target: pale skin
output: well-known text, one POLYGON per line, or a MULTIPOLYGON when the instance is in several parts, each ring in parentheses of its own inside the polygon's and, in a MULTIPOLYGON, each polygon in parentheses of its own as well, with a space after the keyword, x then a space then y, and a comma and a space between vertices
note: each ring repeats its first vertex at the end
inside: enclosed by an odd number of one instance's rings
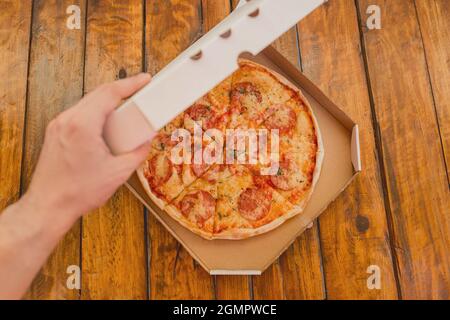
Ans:
POLYGON ((5 209, 0 215, 0 299, 20 299, 24 294, 41 267, 62 237, 80 217, 92 210, 103 205, 145 159, 151 147, 148 143, 127 154, 116 156, 111 153, 102 136, 103 127, 108 115, 125 99, 130 96, 150 81, 150 75, 142 73, 136 76, 103 85, 88 94, 74 106, 63 112, 50 122, 46 130, 43 147, 29 188, 20 200, 5 209))

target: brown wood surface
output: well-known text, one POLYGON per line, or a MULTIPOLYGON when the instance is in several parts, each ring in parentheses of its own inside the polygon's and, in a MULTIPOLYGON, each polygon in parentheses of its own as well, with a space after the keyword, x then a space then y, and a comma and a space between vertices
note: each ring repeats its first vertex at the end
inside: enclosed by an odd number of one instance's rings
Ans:
MULTIPOLYGON (((274 43, 276 47, 295 64, 360 125, 363 172, 314 224, 260 277, 209 276, 169 233, 125 188, 121 188, 106 206, 83 218, 82 224, 75 227, 59 246, 34 282, 26 298, 89 299, 174 299, 266 299, 431 298, 448 299, 450 290, 449 185, 450 111, 450 3, 445 0, 331 0, 274 43), (65 289, 67 265, 82 263, 82 291, 65 289), (373 3, 381 7, 382 30, 366 29, 367 7, 373 3), (366 285, 369 265, 379 265, 381 273, 381 290, 369 290, 366 285)), ((0 1, 0 70, 3 76, 0 82, 0 210, 17 199, 26 189, 39 153, 45 127, 49 120, 97 85, 144 70, 154 74, 228 14, 238 0, 115 0, 9 1, 0 1), (64 26, 68 4, 80 4, 82 15, 82 30, 69 30, 64 26)))
POLYGON ((444 0, 420 0, 415 2, 425 52, 428 70, 431 82, 433 95, 443 148, 446 161, 447 177, 450 187, 450 100, 447 95, 450 89, 450 1, 444 0))
MULTIPOLYGON (((148 217, 149 279, 150 299, 209 299, 214 298, 214 280, 205 270, 200 267, 186 251, 149 212, 148 217)), ((181 0, 159 1, 147 0, 146 5, 146 69, 153 75, 173 59, 202 34, 201 0, 181 0)))
POLYGON ((9 205, 18 200, 21 192, 21 168, 23 153, 23 144, 26 102, 27 80, 28 67, 32 9, 31 2, 12 1, 0 1, 0 72, 1 76, 0 81, 0 168, 1 180, 0 187, 0 212, 9 205))
MULTIPOLYGON (((58 113, 76 103, 82 96, 83 86, 85 5, 84 1, 60 0, 40 0, 34 2, 32 29, 32 39, 30 53, 26 121, 26 130, 23 155, 22 176, 22 183, 23 189, 27 188, 36 164, 44 138, 45 129, 48 124, 58 113), (81 30, 71 30, 66 27, 67 16, 66 8, 73 4, 81 7, 81 30)), ((80 223, 76 223, 72 229, 59 244, 48 261, 34 281, 26 298, 33 299, 79 299, 79 291, 75 289, 68 289, 66 285, 68 275, 67 268, 72 265, 80 266, 80 223)))
POLYGON ((0 81, 0 171, 1 175, 0 192, 0 211, 17 200, 20 195, 20 185, 22 150, 24 129, 27 79, 30 33, 31 15, 32 10, 31 3, 11 0, 0 2, 0 72, 1 76, 0 81))
MULTIPOLYGON (((449 258, 450 240, 449 226, 450 206, 450 196, 435 109, 420 30, 416 13, 414 1, 397 1, 366 0, 358 2, 361 16, 365 16, 365 8, 370 4, 380 5, 383 17, 381 30, 368 30, 363 27, 365 49, 377 126, 379 127, 380 146, 387 193, 389 217, 392 225, 391 236, 402 298, 408 299, 449 298, 450 264, 449 258)), ((447 90, 447 100, 450 92, 447 90)))
POLYGON ((304 73, 322 89, 327 95, 353 118, 361 126, 361 139, 363 172, 352 184, 319 218, 320 230, 327 294, 327 298, 332 299, 350 298, 355 299, 396 298, 397 294, 389 241, 389 236, 383 199, 382 187, 377 159, 371 116, 371 110, 363 60, 362 60, 356 8, 353 0, 329 1, 299 24, 299 40, 304 73), (382 282, 382 290, 368 290, 366 282, 368 275, 366 271, 370 265, 380 266, 382 282))
MULTIPOLYGON (((83 217, 82 228, 82 282, 81 299, 147 299, 146 268, 146 259, 144 229, 144 212, 143 205, 123 186, 104 207, 83 217)), ((138 0, 116 1, 111 0, 93 1, 88 1, 85 70, 85 91, 87 92, 95 88, 98 84, 141 72, 142 66, 143 23, 144 19, 142 1, 138 0)))

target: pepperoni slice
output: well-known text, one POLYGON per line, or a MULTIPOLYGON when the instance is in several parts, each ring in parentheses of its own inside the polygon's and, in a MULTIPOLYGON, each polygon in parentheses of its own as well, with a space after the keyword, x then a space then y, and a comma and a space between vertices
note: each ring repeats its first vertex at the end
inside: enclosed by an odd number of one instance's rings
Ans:
POLYGON ((204 223, 213 216, 215 209, 216 201, 214 197, 208 192, 202 190, 192 193, 188 194, 183 198, 181 202, 180 207, 182 214, 192 222, 197 224, 199 227, 203 227, 204 223))
POLYGON ((277 188, 286 191, 291 190, 302 185, 306 180, 302 171, 292 159, 288 158, 284 158, 279 164, 279 169, 276 175, 270 176, 271 183, 277 188))
POLYGON ((269 115, 266 120, 265 124, 268 129, 279 129, 280 133, 288 133, 295 127, 297 118, 295 113, 293 109, 283 104, 278 104, 270 107, 267 111, 269 115))
POLYGON ((247 188, 240 196, 238 202, 238 208, 241 215, 246 219, 250 221, 257 221, 265 217, 269 212, 271 207, 272 195, 272 190, 265 188, 247 188))
POLYGON ((173 167, 172 164, 167 156, 163 154, 157 154, 149 161, 148 166, 148 172, 146 173, 146 177, 151 187, 155 188, 162 185, 169 180, 172 174, 173 167))
POLYGON ((179 141, 173 141, 170 134, 162 133, 160 133, 156 135, 152 141, 152 147, 159 151, 164 151, 169 149, 175 146, 178 142, 179 141))
POLYGON ((209 167, 209 165, 208 165, 203 161, 199 164, 195 163, 195 156, 199 151, 202 158, 203 156, 202 150, 203 146, 201 144, 197 145, 195 143, 193 147, 194 151, 192 154, 191 163, 190 167, 192 171, 196 177, 201 177, 206 171, 209 167))
POLYGON ((191 167, 192 171, 196 177, 200 177, 205 173, 209 166, 207 164, 203 163, 204 164, 191 164, 191 167))
POLYGON ((215 120, 217 117, 216 112, 208 105, 200 103, 197 103, 192 106, 186 111, 189 116, 195 121, 197 122, 201 122, 203 128, 211 128, 214 126, 215 120))
POLYGON ((255 85, 249 82, 242 82, 235 85, 231 92, 231 105, 236 109, 242 112, 248 106, 254 105, 256 103, 262 103, 262 96, 260 92, 255 85))

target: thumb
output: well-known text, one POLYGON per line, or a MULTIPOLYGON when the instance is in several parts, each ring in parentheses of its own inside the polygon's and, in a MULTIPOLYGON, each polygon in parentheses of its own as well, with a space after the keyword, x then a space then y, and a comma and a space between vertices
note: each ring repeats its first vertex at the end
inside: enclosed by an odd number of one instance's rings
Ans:
POLYGON ((114 110, 122 101, 131 96, 150 82, 151 78, 150 74, 146 73, 140 73, 140 74, 127 78, 115 81, 100 87, 93 91, 91 96, 89 95, 91 104, 100 106, 100 108, 88 108, 89 112, 97 114, 100 110, 101 115, 105 116, 114 110))
POLYGON ((118 162, 118 166, 124 168, 122 167, 129 168, 131 172, 138 168, 141 163, 146 159, 150 151, 151 146, 151 142, 149 141, 140 146, 134 150, 125 154, 120 155, 116 157, 116 161, 118 162))
POLYGON ((134 76, 119 80, 112 83, 112 87, 120 99, 125 99, 129 97, 148 83, 149 83, 151 79, 151 75, 147 73, 141 73, 134 76))

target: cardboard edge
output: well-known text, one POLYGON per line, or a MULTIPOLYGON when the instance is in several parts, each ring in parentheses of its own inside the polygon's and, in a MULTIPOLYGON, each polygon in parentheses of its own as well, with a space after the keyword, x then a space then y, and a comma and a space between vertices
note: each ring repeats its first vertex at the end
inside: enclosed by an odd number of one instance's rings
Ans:
POLYGON ((359 127, 356 123, 352 130, 351 145, 351 156, 352 162, 355 172, 359 172, 362 171, 361 153, 360 148, 360 144, 359 127))
POLYGON ((220 275, 249 276, 253 275, 260 276, 264 270, 233 270, 217 269, 213 269, 209 268, 205 262, 197 255, 190 248, 165 222, 154 210, 151 206, 146 203, 146 202, 135 190, 127 181, 125 185, 131 192, 148 210, 163 226, 183 247, 202 267, 208 274, 213 275, 220 275))
POLYGON ((262 51, 263 54, 269 57, 272 62, 285 72, 288 77, 288 80, 296 80, 293 82, 302 82, 302 87, 304 87, 310 95, 312 95, 317 102, 340 122, 349 130, 353 130, 356 123, 340 108, 323 93, 317 85, 316 85, 301 72, 298 67, 294 65, 277 50, 272 45, 262 51))
POLYGON ((340 108, 332 101, 309 79, 294 65, 288 60, 277 50, 272 45, 260 52, 269 57, 272 62, 285 72, 289 80, 295 80, 294 83, 301 82, 303 88, 307 89, 307 91, 316 101, 342 124, 346 128, 351 132, 351 160, 354 171, 353 175, 334 196, 331 201, 327 203, 316 213, 311 221, 304 221, 303 225, 289 243, 272 259, 261 269, 261 274, 277 260, 296 240, 307 229, 311 228, 313 224, 318 218, 343 192, 356 178, 362 170, 360 145, 359 130, 358 124, 354 121, 340 108))
POLYGON ((310 80, 294 65, 288 60, 277 50, 272 45, 263 50, 262 54, 267 56, 293 80, 298 82, 302 82, 302 87, 306 88, 308 93, 314 97, 320 104, 323 107, 348 129, 352 131, 351 138, 351 158, 353 167, 355 172, 359 172, 362 171, 362 165, 361 156, 359 128, 358 124, 354 121, 340 108, 332 101, 310 80))
POLYGON ((164 227, 183 247, 202 267, 203 269, 209 273, 211 269, 207 266, 205 262, 193 251, 190 248, 177 234, 177 233, 172 230, 165 222, 154 210, 137 192, 127 181, 125 185, 131 192, 148 210, 164 227))
POLYGON ((248 1, 246 0, 239 0, 238 4, 237 5, 234 10, 235 10, 248 3, 248 1))
POLYGON ((285 246, 283 248, 278 255, 274 258, 262 268, 262 270, 261 274, 266 270, 291 246, 305 230, 310 228, 314 225, 313 224, 319 217, 343 192, 356 178, 359 174, 361 172, 355 172, 351 179, 349 179, 347 183, 337 192, 331 201, 326 204, 314 215, 314 219, 310 222, 308 222, 304 223, 304 225, 289 243, 285 246))
POLYGON ((226 270, 217 269, 209 271, 209 274, 213 276, 218 275, 241 276, 250 276, 254 275, 259 276, 262 274, 262 271, 258 270, 226 270))

